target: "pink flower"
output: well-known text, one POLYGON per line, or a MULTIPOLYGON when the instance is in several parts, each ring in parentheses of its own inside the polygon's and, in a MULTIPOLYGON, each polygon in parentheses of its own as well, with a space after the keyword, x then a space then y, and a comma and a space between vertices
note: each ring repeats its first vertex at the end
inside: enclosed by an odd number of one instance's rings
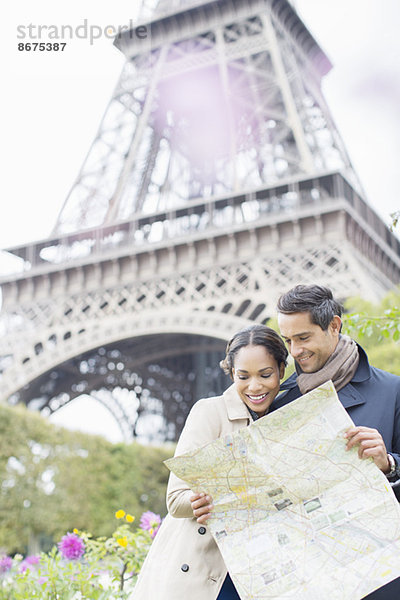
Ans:
POLYGON ((4 574, 5 573, 11 569, 13 564, 12 558, 8 556, 3 556, 1 557, 0 558, 0 574, 4 574))
POLYGON ((38 583, 39 585, 43 585, 48 581, 48 577, 44 576, 42 576, 38 578, 38 583))
POLYGON ((149 531, 153 539, 154 538, 160 526, 162 521, 160 515, 154 513, 150 511, 147 511, 141 515, 140 522, 140 527, 145 530, 149 531))
POLYGON ((81 538, 77 535, 73 533, 68 532, 61 540, 58 545, 58 548, 63 557, 69 560, 75 560, 81 558, 85 551, 85 547, 84 543, 81 538))
POLYGON ((40 563, 40 557, 35 555, 28 555, 22 562, 20 566, 20 572, 24 572, 29 568, 40 563))

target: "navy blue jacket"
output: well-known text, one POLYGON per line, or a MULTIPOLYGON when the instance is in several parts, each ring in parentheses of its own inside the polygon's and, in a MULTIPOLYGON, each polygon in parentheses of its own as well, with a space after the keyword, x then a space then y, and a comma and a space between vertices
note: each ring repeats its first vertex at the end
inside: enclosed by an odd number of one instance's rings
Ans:
MULTIPOLYGON (((339 399, 356 426, 364 426, 377 429, 382 436, 387 450, 394 456, 398 464, 400 464, 400 377, 371 366, 364 350, 358 345, 360 361, 357 370, 352 380, 338 392, 339 399)), ((301 396, 296 380, 297 376, 294 372, 281 386, 282 392, 271 405, 269 413, 287 404, 301 396)), ((398 578, 365 597, 364 600, 400 600, 400 578, 398 578)), ((396 494, 399 500, 398 490, 396 494)))

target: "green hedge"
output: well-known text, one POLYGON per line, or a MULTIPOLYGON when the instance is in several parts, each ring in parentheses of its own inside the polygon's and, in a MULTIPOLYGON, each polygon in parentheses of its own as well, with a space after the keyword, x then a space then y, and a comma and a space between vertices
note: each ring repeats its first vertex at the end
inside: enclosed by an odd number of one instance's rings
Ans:
POLYGON ((95 536, 110 535, 115 527, 114 512, 121 508, 138 517, 147 509, 165 516, 165 492, 169 472, 162 462, 173 454, 173 448, 144 447, 136 443, 126 444, 113 444, 100 437, 69 431, 51 424, 41 416, 21 406, 15 407, 0 404, 0 553, 35 552, 40 548, 46 550, 66 532, 76 528, 89 531, 95 536))

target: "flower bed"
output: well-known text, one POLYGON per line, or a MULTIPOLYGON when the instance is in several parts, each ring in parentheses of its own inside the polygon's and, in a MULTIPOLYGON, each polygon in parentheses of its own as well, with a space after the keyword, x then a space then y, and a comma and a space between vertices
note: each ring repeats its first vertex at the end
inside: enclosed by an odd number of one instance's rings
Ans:
POLYGON ((138 574, 152 542, 161 524, 161 517, 147 510, 141 517, 140 526, 135 530, 130 529, 135 517, 119 509, 115 515, 121 522, 110 538, 100 537, 95 539, 87 532, 75 530, 67 533, 51 551, 37 556, 0 556, 0 600, 50 599, 55 600, 118 600, 126 599, 134 587, 138 574))

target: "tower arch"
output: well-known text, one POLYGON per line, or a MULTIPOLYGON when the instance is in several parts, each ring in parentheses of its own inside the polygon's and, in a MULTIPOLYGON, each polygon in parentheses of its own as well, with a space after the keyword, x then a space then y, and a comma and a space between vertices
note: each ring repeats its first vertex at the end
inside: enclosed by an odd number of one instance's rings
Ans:
POLYGON ((135 438, 145 441, 175 440, 180 432, 187 414, 194 402, 201 397, 220 394, 229 384, 229 380, 220 369, 219 362, 224 356, 226 342, 234 332, 252 322, 240 317, 207 311, 194 311, 184 314, 179 309, 162 311, 148 311, 130 318, 116 318, 96 325, 60 338, 59 347, 54 343, 33 356, 30 369, 24 369, 25 380, 13 381, 14 389, 10 397, 11 403, 20 402, 49 416, 85 395, 89 395, 108 409, 114 417, 125 440, 135 438))

